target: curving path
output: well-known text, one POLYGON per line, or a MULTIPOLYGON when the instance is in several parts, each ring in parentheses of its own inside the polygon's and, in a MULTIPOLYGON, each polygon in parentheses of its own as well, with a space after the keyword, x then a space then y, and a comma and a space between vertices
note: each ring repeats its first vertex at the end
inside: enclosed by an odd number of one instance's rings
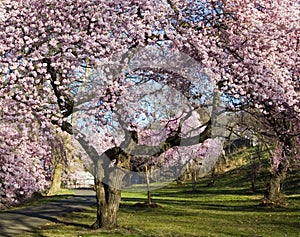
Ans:
POLYGON ((63 215, 92 205, 96 203, 95 192, 90 189, 79 189, 75 191, 75 195, 67 199, 55 201, 40 205, 29 207, 13 210, 8 210, 0 213, 0 237, 14 237, 22 232, 31 231, 49 222, 56 222, 58 217, 63 215))

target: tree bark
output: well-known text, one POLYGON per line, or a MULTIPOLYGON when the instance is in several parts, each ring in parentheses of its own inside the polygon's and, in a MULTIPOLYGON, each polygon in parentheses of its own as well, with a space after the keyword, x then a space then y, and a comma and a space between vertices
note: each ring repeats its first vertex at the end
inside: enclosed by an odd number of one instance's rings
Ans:
POLYGON ((191 165, 191 169, 189 170, 191 170, 192 186, 192 190, 193 192, 197 192, 197 176, 199 176, 199 172, 200 166, 199 161, 198 163, 197 159, 193 159, 190 164, 191 165))
POLYGON ((216 184, 216 169, 214 166, 211 173, 211 180, 209 184, 207 185, 210 186, 215 186, 216 184))
POLYGON ((253 193, 256 193, 256 168, 254 164, 251 164, 251 188, 253 193))
POLYGON ((147 192, 147 204, 150 206, 152 203, 150 188, 150 176, 149 178, 150 174, 150 171, 147 166, 145 166, 146 176, 147 192))
POLYGON ((180 138, 180 127, 175 135, 167 138, 165 142, 163 142, 158 146, 153 147, 151 146, 138 145, 137 137, 137 132, 125 130, 125 140, 121 143, 119 147, 116 147, 106 150, 103 154, 99 155, 96 149, 87 142, 85 136, 76 131, 74 132, 81 134, 78 137, 78 141, 87 154, 92 158, 95 168, 95 187, 97 202, 97 221, 92 225, 92 229, 103 228, 109 229, 117 227, 117 211, 118 211, 121 198, 121 190, 124 178, 126 174, 125 170, 129 171, 130 167, 131 154, 140 155, 149 155, 158 156, 167 150, 183 142, 183 145, 199 144, 211 136, 211 125, 209 120, 205 129, 200 135, 188 138, 180 138), (158 148, 157 152, 153 155, 153 148, 158 148))
POLYGON ((54 167, 54 169, 53 174, 50 187, 47 193, 47 196, 51 196, 56 194, 61 188, 61 179, 62 169, 63 165, 59 163, 54 167))
POLYGON ((264 203, 267 205, 274 205, 283 204, 284 200, 282 192, 281 194, 282 186, 283 182, 286 177, 286 167, 281 163, 280 163, 277 170, 272 172, 270 176, 270 179, 267 191, 265 195, 265 198, 264 203))
POLYGON ((197 187, 196 178, 197 174, 196 171, 193 170, 191 176, 192 174, 192 191, 195 192, 197 191, 197 187))
MULTIPOLYGON (((282 144, 278 147, 280 152, 281 160, 278 164, 276 169, 271 173, 269 185, 267 191, 265 195, 265 200, 267 204, 274 205, 280 205, 285 203, 284 195, 281 192, 283 183, 286 177, 289 164, 289 159, 294 156, 292 151, 293 151, 295 147, 295 142, 294 137, 290 137, 289 136, 281 138, 281 140, 282 144)), ((279 155, 278 153, 277 156, 279 155)))
POLYGON ((116 147, 108 150, 99 157, 95 162, 95 185, 97 204, 97 212, 96 216, 97 220, 92 226, 93 229, 101 228, 110 229, 117 227, 117 214, 119 206, 121 199, 121 190, 126 172, 122 169, 129 169, 130 156, 125 153, 122 149, 116 147))
POLYGON ((92 226, 93 229, 103 228, 107 229, 111 229, 117 227, 117 211, 118 211, 121 198, 121 192, 119 189, 111 187, 110 186, 106 184, 101 182, 100 180, 96 180, 95 183, 96 190, 97 206, 97 220, 92 226))

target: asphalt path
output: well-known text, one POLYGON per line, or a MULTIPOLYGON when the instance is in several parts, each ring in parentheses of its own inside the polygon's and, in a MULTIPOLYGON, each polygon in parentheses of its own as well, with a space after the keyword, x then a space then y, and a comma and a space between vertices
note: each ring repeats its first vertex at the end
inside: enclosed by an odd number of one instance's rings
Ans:
POLYGON ((61 200, 33 206, 0 212, 0 237, 9 237, 22 236, 18 234, 26 232, 35 230, 37 228, 50 222, 59 222, 57 218, 58 217, 74 211, 78 211, 86 207, 88 207, 96 203, 95 192, 90 189, 79 189, 75 191, 75 195, 69 198, 61 200))

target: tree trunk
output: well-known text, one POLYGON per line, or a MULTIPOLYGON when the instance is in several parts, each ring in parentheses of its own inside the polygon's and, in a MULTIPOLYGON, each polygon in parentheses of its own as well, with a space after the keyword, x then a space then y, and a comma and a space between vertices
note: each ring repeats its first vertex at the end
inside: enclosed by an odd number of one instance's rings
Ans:
POLYGON ((194 170, 192 170, 192 175, 191 173, 192 177, 192 191, 195 192, 197 191, 196 179, 197 175, 196 171, 194 170))
POLYGON ((211 173, 211 180, 209 184, 207 185, 210 186, 215 186, 216 184, 216 169, 214 166, 211 173))
POLYGON ((199 162, 195 159, 193 159, 190 164, 191 167, 190 172, 191 170, 192 186, 192 192, 196 192, 197 190, 197 177, 199 174, 200 165, 199 162))
POLYGON ((264 203, 267 205, 272 205, 283 204, 284 200, 282 192, 281 194, 282 186, 283 182, 286 176, 286 169, 282 163, 280 163, 278 169, 275 171, 273 171, 270 177, 270 179, 267 191, 265 195, 265 198, 264 203))
POLYGON ((61 187, 61 179, 62 169, 63 165, 59 163, 54 167, 54 169, 53 174, 50 187, 47 193, 48 197, 49 196, 55 195, 60 189, 61 187))
POLYGON ((282 143, 282 144, 278 146, 273 158, 273 162, 276 161, 275 158, 277 155, 277 161, 279 156, 281 158, 277 165, 277 168, 271 173, 269 186, 265 196, 265 201, 267 204, 276 205, 280 205, 285 203, 284 195, 281 192, 284 179, 285 180, 287 173, 289 163, 289 159, 294 155, 292 151, 295 147, 295 141, 293 137, 285 137, 281 139, 282 143))
POLYGON ((97 218, 96 222, 92 225, 92 228, 95 229, 101 228, 110 229, 117 227, 117 211, 118 211, 121 198, 121 191, 108 185, 103 183, 96 179, 95 184, 96 191, 97 205, 97 218))
POLYGON ((253 193, 256 193, 256 168, 254 164, 252 164, 251 167, 251 188, 253 193))
POLYGON ((121 189, 123 184, 123 180, 126 174, 123 169, 129 167, 130 156, 124 154, 122 150, 118 148, 113 148, 108 150, 100 156, 95 163, 95 187, 97 203, 97 220, 92 226, 93 229, 101 228, 110 229, 117 227, 117 214, 121 198, 121 189), (115 160, 112 158, 116 158, 115 160))
POLYGON ((257 169, 257 165, 255 161, 255 156, 251 155, 250 159, 251 165, 251 188, 253 193, 256 193, 256 181, 257 169))
POLYGON ((150 177, 149 177, 150 175, 150 171, 147 166, 145 166, 146 176, 147 192, 147 204, 150 206, 152 203, 151 195, 150 190, 150 177))

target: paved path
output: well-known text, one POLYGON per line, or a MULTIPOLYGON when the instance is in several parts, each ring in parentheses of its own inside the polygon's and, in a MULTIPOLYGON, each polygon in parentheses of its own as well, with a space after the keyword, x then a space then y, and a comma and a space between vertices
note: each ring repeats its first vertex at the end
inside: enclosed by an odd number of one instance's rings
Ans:
POLYGON ((9 210, 4 212, 0 212, 0 237, 14 237, 18 234, 27 231, 31 231, 49 222, 56 222, 58 217, 63 215, 83 208, 88 207, 96 203, 95 193, 93 190, 85 189, 75 190, 75 195, 67 199, 51 202, 45 204, 13 210, 9 210))

